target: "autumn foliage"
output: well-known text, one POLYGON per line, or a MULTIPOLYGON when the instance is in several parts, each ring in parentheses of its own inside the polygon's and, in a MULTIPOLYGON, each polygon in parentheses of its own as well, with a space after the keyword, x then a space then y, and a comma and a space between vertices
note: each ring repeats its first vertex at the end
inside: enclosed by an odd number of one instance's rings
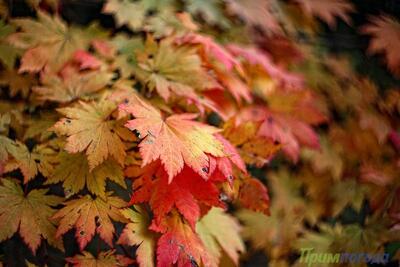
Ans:
MULTIPOLYGON (((249 265, 256 250, 267 256, 270 266, 303 266, 298 257, 300 249, 311 247, 320 252, 360 252, 383 253, 398 245, 400 224, 400 92, 395 86, 380 88, 372 79, 355 72, 348 57, 329 53, 318 46, 318 34, 323 27, 333 29, 340 23, 352 24, 351 15, 358 10, 349 0, 181 0, 105 0, 100 13, 113 19, 112 25, 101 25, 99 20, 83 26, 62 18, 65 1, 49 0, 25 2, 32 16, 14 16, 9 1, 0 1, 0 239, 0 265, 11 266, 103 266, 178 267, 201 266, 208 267, 249 265), (300 32, 310 42, 298 42, 300 32)), ((356 30, 370 39, 367 55, 377 54, 395 81, 400 75, 400 21, 391 15, 380 14, 356 30)), ((399 253, 391 249, 391 261, 399 259, 399 253)))

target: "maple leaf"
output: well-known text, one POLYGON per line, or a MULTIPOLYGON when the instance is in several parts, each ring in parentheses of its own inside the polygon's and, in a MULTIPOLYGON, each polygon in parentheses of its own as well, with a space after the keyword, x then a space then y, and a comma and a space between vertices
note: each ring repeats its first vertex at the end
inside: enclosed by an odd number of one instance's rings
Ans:
POLYGON ((155 89, 160 96, 166 100, 170 98, 171 92, 179 96, 185 96, 191 98, 197 98, 193 90, 200 90, 206 88, 213 88, 218 86, 211 76, 207 74, 202 65, 201 59, 196 52, 196 48, 187 46, 177 46, 173 44, 174 39, 162 39, 158 45, 152 38, 147 38, 146 47, 144 53, 138 53, 137 58, 138 62, 134 72, 137 77, 142 83, 146 84, 151 91, 155 89))
POLYGON ((138 30, 143 26, 144 18, 145 20, 146 11, 140 1, 135 2, 127 0, 108 0, 103 8, 103 13, 113 14, 116 20, 117 26, 121 26, 126 24, 130 29, 134 30, 138 30))
MULTIPOLYGON (((131 30, 135 31, 144 30, 152 32, 157 31, 154 24, 158 24, 159 31, 163 33, 167 31, 167 25, 170 20, 175 18, 175 3, 171 0, 141 0, 137 1, 125 0, 108 0, 103 8, 103 13, 113 14, 116 20, 117 26, 127 25, 131 30), (156 15, 149 14, 151 13, 156 14, 156 15)), ((164 36, 162 33, 160 36, 164 36)))
MULTIPOLYGON (((308 109, 315 110, 309 107, 305 109, 308 111, 302 114, 302 108, 297 107, 297 103, 294 108, 290 107, 287 109, 293 109, 293 111, 288 112, 279 110, 276 112, 261 106, 254 106, 243 109, 235 118, 239 125, 242 123, 249 121, 260 124, 257 130, 257 136, 268 139, 274 143, 269 143, 270 151, 277 151, 281 145, 283 152, 294 162, 298 161, 300 150, 300 145, 307 146, 315 149, 319 149, 319 139, 317 134, 308 123, 319 123, 325 119, 319 112, 316 116, 310 116, 303 121, 296 118, 292 118, 292 116, 302 118, 309 112, 308 109)), ((271 104, 272 109, 277 104, 271 104)))
POLYGON ((321 140, 321 150, 317 151, 315 150, 311 150, 307 149, 303 151, 303 158, 311 160, 311 166, 315 172, 321 174, 325 172, 329 172, 333 178, 337 181, 341 179, 343 173, 344 167, 344 163, 341 155, 341 151, 340 147, 334 146, 334 148, 324 136, 321 140))
POLYGON ((49 130, 57 121, 59 118, 56 113, 48 112, 44 112, 39 114, 39 116, 33 116, 26 119, 26 130, 23 137, 23 140, 26 140, 30 138, 33 139, 37 139, 41 142, 42 142, 49 139, 53 133, 49 130))
POLYGON ((227 70, 232 70, 233 67, 238 67, 239 63, 227 50, 217 43, 210 37, 194 33, 189 33, 178 39, 177 38, 177 43, 187 43, 198 44, 202 45, 203 49, 203 53, 207 58, 211 55, 226 67, 227 70))
MULTIPOLYGON (((149 17, 146 24, 144 28, 147 32, 151 32, 155 38, 159 38, 168 37, 174 35, 174 34, 179 35, 186 33, 191 30, 195 30, 198 28, 189 17, 187 13, 176 13, 179 11, 170 6, 163 9, 158 9, 159 14, 158 12, 157 16, 153 16, 149 17), (186 16, 184 15, 181 14, 186 14, 186 16)), ((167 1, 161 1, 162 4, 167 1)))
POLYGON ((45 100, 63 103, 67 103, 94 93, 102 89, 110 82, 113 77, 113 74, 103 71, 96 71, 84 73, 74 71, 68 73, 67 77, 61 77, 55 74, 41 75, 41 84, 43 85, 33 87, 33 91, 39 100, 45 100))
POLYGON ((16 70, 12 69, 8 70, 5 70, 1 71, 0 76, 0 85, 8 85, 9 89, 9 94, 11 97, 15 97, 19 92, 23 98, 27 98, 29 94, 31 87, 35 85, 37 83, 35 77, 31 75, 27 74, 23 75, 19 74, 16 70))
MULTIPOLYGON (((314 248, 319 252, 331 252, 336 253, 340 251, 344 251, 354 253, 361 251, 372 253, 375 253, 381 249, 383 243, 388 241, 390 238, 383 230, 387 221, 386 219, 379 218, 380 223, 376 223, 378 218, 374 217, 366 221, 365 225, 353 224, 342 225, 338 223, 333 226, 321 223, 318 234, 313 231, 306 231, 303 237, 297 240, 295 244, 297 249, 310 247, 314 248)), ((393 236, 396 236, 396 233, 392 233, 393 236)))
POLYGON ((236 217, 243 223, 242 235, 245 240, 249 240, 255 249, 264 249, 272 261, 289 255, 294 241, 303 230, 303 220, 305 216, 306 206, 304 200, 301 196, 301 185, 297 179, 290 177, 288 171, 284 169, 280 169, 277 173, 267 173, 269 188, 272 192, 271 207, 270 205, 271 215, 267 217, 265 214, 245 209, 240 210, 236 213, 236 217))
POLYGON ((43 176, 48 177, 52 173, 53 169, 53 165, 55 161, 55 151, 49 147, 45 144, 42 144, 35 147, 31 153, 25 145, 19 141, 13 142, 6 144, 6 149, 12 157, 7 163, 5 167, 5 171, 8 172, 16 169, 20 169, 24 177, 24 183, 28 182, 36 176, 39 170, 43 175, 43 176))
POLYGON ((284 212, 290 212, 297 216, 301 217, 303 214, 300 212, 305 209, 305 205, 304 200, 301 196, 300 188, 301 186, 300 182, 290 175, 290 174, 286 168, 281 168, 278 172, 274 173, 272 172, 268 174, 268 181, 272 190, 272 194, 274 197, 271 202, 271 210, 274 208, 284 210, 284 212))
POLYGON ((277 4, 275 0, 228 0, 227 5, 228 11, 239 16, 241 18, 247 23, 251 25, 261 26, 266 32, 271 33, 280 33, 282 30, 279 24, 278 19, 274 13, 273 9, 277 7, 277 4))
POLYGON ((57 111, 66 116, 55 124, 53 128, 56 133, 60 135, 68 136, 65 150, 71 153, 75 153, 85 151, 89 162, 89 169, 92 170, 105 160, 111 156, 122 166, 125 156, 125 148, 121 139, 125 134, 119 122, 110 118, 111 114, 115 111, 116 105, 110 101, 104 100, 99 103, 95 102, 91 103, 79 102, 77 106, 62 108, 57 111))
MULTIPOLYGON (((327 121, 327 116, 323 113, 323 109, 319 105, 320 99, 316 97, 313 93, 308 90, 300 90, 288 92, 275 90, 275 91, 270 93, 266 96, 266 100, 268 103, 269 109, 275 113, 278 113, 284 117, 287 124, 296 124, 293 128, 304 128, 304 126, 298 125, 297 121, 303 122, 307 124, 313 125, 317 125, 327 121)), ((315 141, 309 142, 307 143, 311 144, 316 142, 315 141)), ((301 132, 304 132, 308 130, 298 130, 301 132)), ((297 135, 295 130, 294 134, 300 137, 300 135, 297 135)), ((308 136, 309 139, 316 139, 308 136)))
POLYGON ((322 233, 318 235, 313 232, 309 231, 305 232, 304 236, 299 239, 295 241, 295 247, 299 249, 304 248, 312 248, 316 249, 316 252, 326 252, 330 251, 334 241, 343 231, 341 225, 338 224, 333 227, 329 227, 329 226, 325 224, 321 224, 319 227, 322 233))
POLYGON ((235 76, 230 73, 227 73, 217 72, 218 79, 220 80, 223 85, 227 88, 238 103, 240 104, 243 98, 246 102, 251 103, 252 102, 252 98, 251 93, 249 88, 240 78, 235 76))
POLYGON ((241 123, 238 126, 233 118, 224 124, 224 136, 237 148, 242 159, 248 164, 253 164, 260 167, 268 163, 271 158, 279 151, 282 145, 275 142, 270 138, 258 137, 257 134, 259 127, 259 123, 248 121, 241 123))
POLYGON ((231 216, 227 214, 220 208, 212 208, 196 225, 196 231, 206 247, 212 256, 212 266, 219 266, 219 262, 221 257, 221 249, 223 249, 237 266, 239 258, 239 253, 243 253, 245 251, 245 247, 239 233, 241 228, 238 222, 231 216))
POLYGON ((78 254, 73 257, 66 258, 66 261, 76 267, 111 267, 128 266, 128 264, 132 264, 134 261, 125 257, 121 255, 115 255, 115 250, 110 250, 108 251, 102 251, 95 257, 90 253, 86 251, 81 252, 83 255, 78 254))
POLYGON ((138 131, 143 139, 139 146, 143 160, 142 167, 155 160, 160 159, 169 177, 169 182, 182 170, 185 164, 189 166, 204 178, 208 178, 209 162, 209 155, 217 157, 221 157, 225 156, 223 145, 217 139, 214 135, 220 130, 216 128, 192 120, 197 117, 195 114, 182 114, 170 116, 164 119, 160 111, 144 101, 137 98, 136 102, 129 105, 120 105, 120 109, 130 113, 136 118, 127 122, 126 125, 129 129, 138 131))
POLYGON ((259 129, 258 132, 259 135, 269 138, 277 142, 282 145, 282 149, 285 153, 293 162, 297 162, 299 156, 300 150, 300 146, 293 132, 285 125, 285 121, 280 119, 275 116, 270 116, 265 120, 264 120, 259 129))
POLYGON ((247 164, 252 164, 258 167, 260 167, 270 162, 270 160, 282 149, 282 144, 278 142, 268 138, 260 137, 254 137, 248 142, 243 144, 239 149, 240 155, 247 164))
POLYGON ((339 17, 343 19, 346 23, 350 24, 350 20, 349 13, 354 11, 354 7, 351 3, 346 0, 294 0, 299 3, 301 7, 307 15, 311 16, 315 16, 319 18, 325 22, 331 27, 335 27, 336 23, 335 17, 339 17))
POLYGON ((302 182, 307 200, 309 200, 307 204, 309 208, 306 211, 306 218, 311 225, 316 225, 321 217, 326 216, 332 216, 332 206, 333 202, 332 195, 330 192, 336 182, 329 174, 325 173, 323 174, 314 172, 307 165, 296 175, 295 179, 299 179, 302 182))
POLYGON ((155 247, 155 236, 152 232, 148 230, 150 223, 150 219, 144 210, 138 206, 134 206, 135 210, 131 209, 125 209, 121 211, 123 216, 130 221, 125 227, 120 236, 117 243, 120 244, 124 244, 132 246, 139 246, 136 250, 137 260, 140 267, 154 267, 154 261, 155 257, 154 253, 155 247))
POLYGON ((158 239, 157 258, 157 266, 162 267, 172 266, 170 265, 175 263, 177 267, 181 267, 197 265, 199 266, 203 263, 205 267, 211 266, 210 257, 201 240, 192 229, 192 228, 183 221, 177 213, 173 213, 164 218, 163 224, 160 228, 154 229, 164 234, 158 239))
POLYGON ((53 195, 46 195, 48 189, 39 189, 33 190, 25 195, 21 187, 15 181, 8 179, 2 179, 0 187, 0 240, 2 241, 11 237, 14 233, 18 231, 26 244, 27 244, 34 254, 41 243, 42 238, 47 240, 50 244, 60 249, 63 249, 62 243, 55 239, 56 226, 47 219, 56 212, 52 207, 59 205, 63 199, 53 195))
POLYGON ((7 25, 3 20, 0 20, 0 61, 4 64, 7 69, 11 69, 14 67, 16 58, 20 53, 19 49, 15 48, 6 41, 9 35, 15 32, 15 28, 11 25, 7 25))
MULTIPOLYGON (((219 193, 218 189, 211 179, 205 180, 190 168, 186 167, 180 173, 176 175, 170 183, 164 170, 155 181, 150 180, 149 173, 144 173, 141 180, 135 183, 136 190, 132 196, 131 203, 136 203, 149 202, 154 213, 155 221, 155 225, 159 225, 167 214, 171 212, 174 207, 183 215, 193 228, 201 214, 200 204, 207 206, 224 206, 219 198, 219 193)), ((148 171, 151 172, 150 168, 148 171)))
POLYGON ((244 240, 249 241, 253 248, 259 250, 264 250, 269 257, 271 261, 273 261, 279 258, 285 258, 289 253, 293 244, 293 240, 296 240, 297 236, 303 231, 302 221, 292 213, 288 213, 283 215, 273 208, 271 208, 271 216, 266 216, 265 214, 243 209, 238 211, 235 215, 243 224, 242 236, 244 240))
POLYGON ((59 225, 56 234, 57 239, 74 227, 76 230, 75 236, 81 250, 83 250, 92 239, 95 233, 99 234, 101 239, 103 239, 109 246, 113 247, 113 236, 115 232, 115 229, 111 219, 121 222, 125 222, 126 221, 120 213, 119 209, 126 206, 126 203, 118 197, 111 196, 111 192, 108 192, 105 199, 98 197, 94 199, 88 195, 68 201, 63 204, 66 206, 56 212, 51 218, 55 220, 59 220, 59 225))
POLYGON ((361 28, 362 33, 371 35, 372 37, 370 44, 368 49, 369 53, 384 53, 386 60, 388 66, 391 71, 397 75, 400 75, 400 56, 398 52, 399 48, 400 36, 400 25, 399 21, 387 15, 385 15, 378 17, 372 17, 369 24, 366 25, 361 28))
POLYGON ((269 75, 273 78, 281 82, 283 85, 291 87, 300 88, 303 86, 303 81, 302 77, 296 74, 290 73, 274 64, 268 54, 254 47, 242 47, 234 44, 230 44, 226 46, 228 50, 234 55, 242 58, 246 61, 252 65, 258 65, 269 75))
POLYGON ((66 192, 70 194, 76 194, 86 186, 90 192, 101 197, 105 198, 106 194, 105 190, 107 178, 125 188, 126 188, 122 168, 115 162, 111 160, 107 160, 103 162, 90 171, 88 162, 85 156, 79 153, 75 154, 71 154, 60 152, 58 159, 60 162, 55 169, 52 176, 47 179, 46 183, 54 183, 63 182, 63 186, 66 192))
POLYGON ((356 211, 360 211, 367 191, 366 187, 362 185, 357 184, 357 182, 353 179, 349 179, 335 184, 332 188, 330 192, 333 199, 333 216, 336 216, 347 206, 353 207, 356 211))
MULTIPOLYGON (((246 167, 244 162, 240 156, 235 146, 234 146, 226 139, 220 134, 219 133, 215 135, 215 136, 220 143, 223 144, 224 154, 225 152, 226 157, 216 158, 215 159, 217 162, 216 170, 222 172, 222 173, 225 177, 229 179, 229 176, 232 176, 232 163, 240 170, 244 173, 246 173, 246 167)), ((212 175, 212 169, 210 172, 212 175)))
POLYGON ((239 198, 240 203, 246 208, 255 211, 261 212, 267 215, 271 214, 269 213, 269 198, 267 189, 262 182, 257 179, 250 177, 246 177, 242 183, 240 187, 239 198))
POLYGON ((52 69, 57 70, 67 61, 68 61, 76 50, 88 48, 91 36, 87 36, 81 31, 73 27, 68 28, 57 16, 52 17, 41 11, 37 11, 38 20, 30 19, 14 19, 13 23, 23 31, 10 35, 8 39, 16 48, 27 49, 21 59, 21 65, 18 72, 38 72, 48 65, 52 69))

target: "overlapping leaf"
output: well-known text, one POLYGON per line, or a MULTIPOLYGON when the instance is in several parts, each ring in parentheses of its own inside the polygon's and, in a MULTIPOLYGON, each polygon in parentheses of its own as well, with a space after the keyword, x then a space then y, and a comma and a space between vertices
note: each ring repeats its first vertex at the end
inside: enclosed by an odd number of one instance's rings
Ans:
POLYGON ((122 169, 114 160, 106 160, 92 170, 90 170, 88 162, 85 156, 79 153, 75 154, 70 154, 61 152, 58 157, 59 164, 55 168, 53 174, 48 178, 46 183, 55 183, 62 182, 65 190, 69 195, 76 194, 86 186, 90 192, 101 197, 106 197, 106 178, 116 183, 125 188, 126 188, 122 169))
POLYGON ((189 166, 197 173, 206 178, 208 177, 208 170, 210 169, 209 156, 221 157, 225 156, 223 145, 218 141, 214 135, 218 132, 217 128, 194 121, 197 116, 194 114, 187 114, 173 115, 164 119, 160 111, 142 100, 137 99, 136 103, 133 103, 128 106, 123 105, 119 108, 130 113, 136 118, 134 120, 128 121, 126 125, 129 129, 138 131, 140 135, 143 139, 139 146, 143 160, 142 167, 158 159, 160 159, 166 170, 170 181, 182 170, 185 164, 189 166))
POLYGON ((65 77, 60 77, 54 74, 50 74, 42 76, 41 83, 43 85, 34 87, 33 89, 39 100, 45 100, 63 103, 70 102, 103 89, 110 81, 113 75, 109 73, 101 71, 97 71, 85 73, 78 73, 74 71, 65 77))
POLYGON ((400 55, 396 52, 399 48, 400 32, 400 23, 395 19, 388 16, 382 16, 380 17, 373 17, 370 23, 366 25, 361 29, 363 33, 371 35, 372 39, 370 43, 369 48, 370 53, 384 53, 389 68, 394 74, 399 74, 400 68, 400 55))
POLYGON ((173 45, 173 39, 163 39, 158 45, 153 39, 148 39, 146 48, 144 52, 137 55, 138 67, 134 69, 136 75, 140 81, 147 85, 150 91, 156 90, 159 95, 166 100, 170 99, 171 93, 178 96, 184 96, 190 99, 196 99, 195 90, 200 90, 209 87, 215 87, 217 86, 211 77, 202 66, 201 58, 197 55, 196 51, 193 47, 177 46, 173 45))
POLYGON ((212 208, 196 225, 196 230, 207 249, 209 250, 212 256, 212 266, 219 266, 221 255, 221 249, 223 249, 237 266, 239 258, 239 253, 243 253, 245 249, 243 242, 239 234, 240 226, 236 220, 227 214, 220 208, 212 208))
POLYGON ((39 189, 33 190, 25 195, 22 188, 16 181, 8 179, 2 179, 0 189, 0 240, 2 241, 11 237, 18 231, 25 242, 34 253, 36 252, 41 243, 42 239, 46 239, 50 244, 61 249, 63 248, 62 242, 55 239, 56 227, 48 218, 57 211, 53 208, 62 202, 62 198, 52 195, 47 195, 48 189, 39 189))
POLYGON ((59 220, 59 225, 56 233, 56 237, 59 238, 74 227, 76 229, 75 236, 81 250, 83 250, 92 239, 97 232, 109 246, 113 247, 113 238, 115 230, 112 220, 123 222, 126 220, 119 211, 120 208, 125 207, 126 203, 118 197, 115 197, 108 193, 107 197, 103 199, 99 197, 93 198, 88 195, 65 202, 65 206, 52 216, 52 219, 59 220))
POLYGON ((124 244, 132 246, 138 246, 136 251, 137 259, 140 267, 154 267, 155 255, 155 234, 151 232, 148 228, 150 224, 150 220, 144 210, 139 207, 140 206, 135 206, 136 211, 131 209, 125 209, 121 211, 122 215, 128 219, 129 223, 125 227, 123 231, 118 240, 118 244, 124 244))
POLYGON ((336 24, 336 17, 339 17, 349 24, 350 24, 350 18, 349 13, 354 11, 354 7, 349 1, 345 0, 294 0, 299 3, 306 14, 317 17, 327 23, 330 27, 334 27, 336 24))
POLYGON ((20 72, 38 72, 43 69, 46 65, 57 71, 66 61, 68 61, 75 51, 79 49, 84 49, 88 47, 90 38, 86 36, 79 30, 73 27, 69 27, 57 16, 52 17, 44 12, 38 11, 38 20, 24 18, 14 20, 13 23, 23 31, 15 33, 9 37, 10 43, 19 48, 26 50, 21 60, 20 72))
POLYGON ((129 134, 126 133, 120 122, 113 120, 111 116, 116 107, 114 103, 105 100, 99 103, 89 103, 79 102, 76 106, 59 109, 60 113, 66 116, 54 125, 54 129, 57 134, 68 136, 65 148, 69 153, 75 153, 85 151, 89 164, 89 169, 92 170, 111 156, 122 166, 125 156, 125 148, 122 139, 129 138, 129 134))
POLYGON ((111 267, 126 266, 134 261, 121 255, 115 255, 115 251, 111 250, 109 251, 101 251, 97 257, 95 257, 90 253, 86 251, 82 251, 82 255, 76 255, 73 257, 66 258, 66 261, 76 267, 111 267))
POLYGON ((194 264, 207 266, 211 266, 210 255, 204 246, 200 238, 195 233, 190 226, 183 222, 177 213, 172 213, 170 216, 166 217, 161 228, 157 230, 163 233, 163 234, 158 241, 157 256, 157 262, 158 266, 167 266, 174 264, 179 267, 190 266, 194 264))

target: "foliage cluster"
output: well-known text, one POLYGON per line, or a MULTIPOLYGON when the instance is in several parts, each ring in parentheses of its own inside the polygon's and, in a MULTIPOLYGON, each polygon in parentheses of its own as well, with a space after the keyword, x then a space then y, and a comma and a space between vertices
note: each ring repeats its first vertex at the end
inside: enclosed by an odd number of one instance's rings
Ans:
MULTIPOLYGON (((399 133, 400 95, 398 88, 378 88, 371 80, 356 73, 347 57, 330 54, 318 45, 318 33, 322 27, 335 28, 339 20, 351 24, 351 13, 358 11, 349 0, 105 0, 101 12, 113 17, 115 24, 113 28, 102 28, 98 22, 85 26, 68 23, 61 16, 65 1, 49 0, 27 0, 34 17, 11 17, 10 1, 0 1, 0 97, 0 260, 7 266, 138 266, 142 267, 237 266, 250 257, 254 251, 261 251, 268 256, 270 266, 302 266, 297 256, 302 248, 311 247, 320 252, 365 252, 378 253, 390 250, 399 239, 400 219, 400 137, 399 133), (16 246, 23 257, 17 257, 16 246)), ((389 15, 380 15, 358 30, 371 38, 368 53, 379 53, 394 77, 400 76, 400 22, 389 15)), ((391 250, 391 261, 400 258, 391 250)))

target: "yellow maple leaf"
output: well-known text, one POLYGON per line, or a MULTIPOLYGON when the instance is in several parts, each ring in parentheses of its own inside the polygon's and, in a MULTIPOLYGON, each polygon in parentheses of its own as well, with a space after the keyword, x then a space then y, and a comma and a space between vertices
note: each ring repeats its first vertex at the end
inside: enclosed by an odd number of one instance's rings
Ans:
POLYGON ((148 230, 151 221, 149 217, 143 209, 139 206, 134 206, 135 210, 131 209, 125 209, 121 210, 122 215, 130 221, 125 227, 118 240, 118 244, 125 244, 131 246, 138 246, 136 251, 137 259, 140 267, 154 267, 155 253, 154 254, 155 246, 155 234, 148 230))
POLYGON ((50 244, 60 249, 64 248, 61 241, 55 239, 56 227, 47 219, 56 212, 52 207, 60 204, 63 199, 57 196, 46 195, 48 189, 43 189, 33 190, 25 195, 21 187, 15 181, 8 179, 2 179, 0 187, 0 242, 10 237, 18 230, 24 241, 34 253, 35 253, 41 242, 42 238, 46 239, 50 244))
POLYGON ((222 255, 222 249, 231 259, 237 266, 239 259, 239 253, 243 253, 245 251, 245 247, 239 233, 241 228, 238 222, 232 217, 226 213, 220 208, 213 207, 196 225, 196 231, 206 247, 210 252, 213 266, 219 266, 220 259, 222 255))
POLYGON ((82 31, 74 27, 69 27, 57 16, 52 17, 41 11, 37 11, 38 19, 36 20, 24 18, 13 20, 13 23, 23 31, 12 34, 8 39, 16 48, 27 49, 21 59, 21 65, 18 72, 37 72, 43 69, 47 64, 51 69, 58 70, 72 55, 77 49, 86 49, 89 45, 91 36, 85 36, 82 31))
POLYGON ((183 46, 175 46, 172 39, 164 39, 158 44, 150 37, 146 43, 146 47, 144 52, 137 55, 138 62, 134 72, 138 79, 143 83, 147 85, 150 91, 156 90, 159 95, 167 101, 171 95, 171 91, 175 95, 196 98, 195 90, 200 90, 206 88, 218 87, 214 79, 209 76, 202 64, 201 59, 197 53, 195 47, 183 46))
POLYGON ((238 211, 236 215, 243 223, 244 227, 242 233, 243 238, 250 241, 254 248, 259 249, 264 249, 271 258, 271 260, 283 258, 290 254, 293 245, 292 243, 303 230, 303 221, 305 216, 306 206, 304 200, 301 196, 301 185, 299 181, 290 176, 286 169, 282 169, 277 172, 272 172, 267 175, 272 194, 271 205, 270 204, 271 216, 266 216, 265 214, 244 209, 238 211))
POLYGON ((47 146, 47 144, 42 144, 37 146, 30 152, 25 144, 18 141, 11 141, 5 145, 7 145, 6 149, 11 157, 4 168, 6 172, 12 171, 16 169, 20 169, 24 177, 24 183, 26 183, 32 179, 37 175, 38 171, 40 171, 44 177, 50 176, 54 168, 53 164, 55 163, 56 153, 53 149, 47 146))
POLYGON ((37 82, 34 76, 29 74, 18 74, 17 70, 13 69, 9 70, 4 70, 0 72, 0 85, 8 85, 9 89, 9 94, 12 98, 13 97, 20 93, 23 98, 24 98, 28 97, 31 87, 37 83, 37 82))
POLYGON ((124 145, 121 138, 125 136, 125 132, 120 122, 111 118, 111 114, 115 111, 116 105, 110 101, 104 100, 103 101, 90 103, 80 102, 76 106, 58 109, 60 113, 66 116, 54 125, 53 129, 58 134, 68 136, 65 148, 69 153, 75 153, 85 151, 89 162, 89 169, 92 170, 111 156, 122 166, 126 154, 124 145))
POLYGON ((63 186, 66 192, 70 194, 76 194, 86 186, 91 193, 102 197, 106 197, 105 188, 107 178, 125 188, 126 186, 122 169, 115 161, 107 160, 97 166, 90 172, 88 162, 85 156, 81 153, 71 154, 60 152, 58 158, 60 162, 55 169, 53 175, 47 179, 47 184, 54 183, 63 182, 63 186))
POLYGON ((113 76, 113 74, 103 71, 94 71, 83 73, 72 72, 64 79, 54 74, 49 74, 44 76, 41 81, 43 85, 39 86, 33 87, 33 91, 39 100, 47 100, 62 103, 66 103, 96 92, 104 88, 109 83, 113 76))
POLYGON ((344 163, 341 154, 342 154, 342 150, 340 146, 334 146, 330 143, 326 137, 322 137, 320 141, 321 145, 321 150, 317 151, 308 149, 304 149, 302 156, 306 159, 310 160, 314 171, 321 174, 326 172, 330 173, 333 178, 337 181, 341 179, 344 168, 344 163))
POLYGON ((108 0, 103 9, 103 13, 114 14, 116 21, 117 26, 121 26, 125 24, 132 30, 137 30, 141 28, 145 19, 146 11, 144 7, 140 1, 134 2, 127 0, 108 0))

